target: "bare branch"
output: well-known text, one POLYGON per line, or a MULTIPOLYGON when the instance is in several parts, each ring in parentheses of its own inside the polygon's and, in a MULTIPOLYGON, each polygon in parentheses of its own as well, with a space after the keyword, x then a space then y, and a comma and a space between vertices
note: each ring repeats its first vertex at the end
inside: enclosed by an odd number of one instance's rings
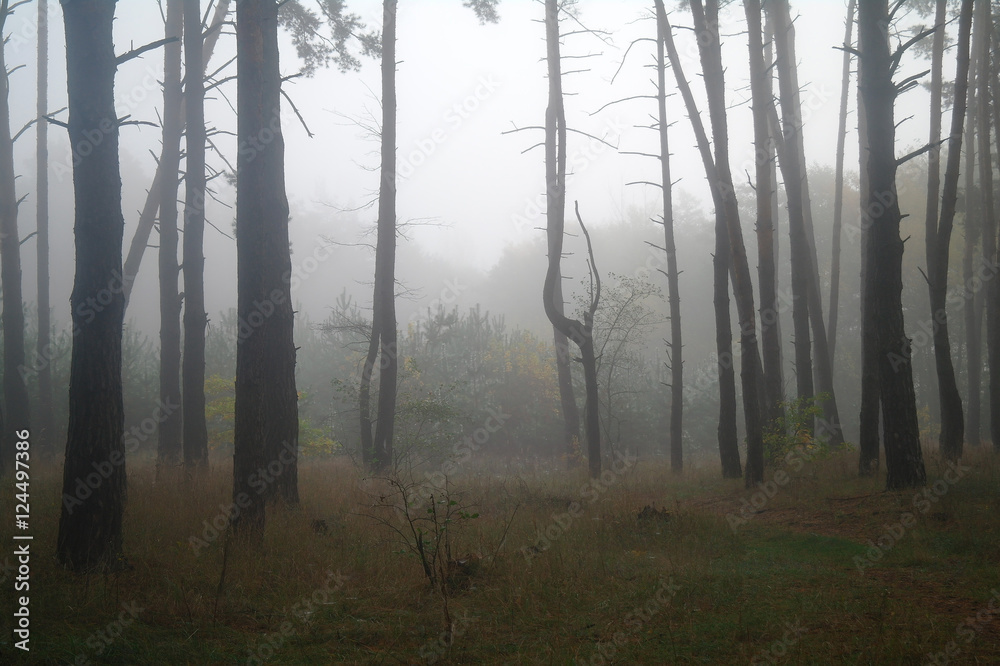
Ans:
POLYGON ((155 41, 138 48, 125 53, 116 58, 116 65, 120 65, 130 60, 138 57, 144 53, 173 42, 179 41, 177 37, 171 37, 155 41))

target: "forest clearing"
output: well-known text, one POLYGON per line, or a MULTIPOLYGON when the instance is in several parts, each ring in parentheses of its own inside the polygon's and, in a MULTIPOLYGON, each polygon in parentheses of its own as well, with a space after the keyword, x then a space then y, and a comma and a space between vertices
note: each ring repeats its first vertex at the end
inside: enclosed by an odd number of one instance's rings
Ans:
POLYGON ((0 663, 23 664, 919 664, 1000 663, 1000 3, 988 0, 538 0, 0 0, 0 663))
MULTIPOLYGON (((953 664, 993 663, 999 659, 1000 525, 992 519, 1000 508, 999 466, 992 455, 971 458, 956 476, 930 454, 928 491, 885 492, 877 479, 858 479, 851 454, 836 454, 783 467, 790 478, 765 500, 703 467, 677 481, 662 461, 641 461, 594 484, 583 473, 510 464, 474 465, 448 480, 447 490, 473 518, 453 521, 446 602, 454 632, 447 636, 442 590, 431 587, 414 552, 395 530, 408 525, 380 496, 393 493, 385 480, 363 478, 340 462, 311 464, 300 467, 301 507, 274 514, 260 553, 225 552, 224 537, 211 527, 220 506, 228 506, 227 478, 217 473, 180 505, 169 487, 154 486, 151 466, 138 464, 132 474, 125 526, 133 569, 113 574, 78 577, 61 569, 52 556, 38 558, 32 573, 40 591, 34 627, 40 639, 29 663, 54 664, 554 663, 953 664), (951 644, 958 652, 939 661, 951 644)), ((37 510, 41 524, 54 525, 57 506, 47 501, 37 510)))

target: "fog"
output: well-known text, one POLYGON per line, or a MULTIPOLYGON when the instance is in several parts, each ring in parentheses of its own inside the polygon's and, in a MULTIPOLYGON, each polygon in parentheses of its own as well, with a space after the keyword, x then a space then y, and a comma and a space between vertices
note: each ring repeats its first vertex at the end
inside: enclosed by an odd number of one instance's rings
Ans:
MULTIPOLYGON (((398 217, 409 225, 400 244, 401 323, 443 297, 463 307, 478 303, 492 311, 503 311, 509 324, 544 329, 540 290, 545 261, 543 245, 544 191, 542 155, 540 130, 505 131, 543 124, 546 92, 541 4, 520 1, 501 4, 499 24, 483 25, 457 0, 401 4, 398 34, 398 217), (540 280, 505 286, 488 276, 505 255, 523 254, 522 267, 530 265, 540 280)), ((292 297, 313 320, 322 320, 334 296, 346 289, 360 304, 370 304, 372 226, 377 185, 377 140, 362 127, 377 124, 379 77, 377 62, 364 59, 358 73, 321 69, 311 78, 293 78, 285 87, 312 135, 311 139, 287 102, 282 109, 294 265, 302 278, 292 297), (316 251, 329 259, 306 261, 316 251)), ((604 106, 618 99, 652 93, 652 42, 636 42, 622 67, 629 44, 655 30, 644 2, 580 2, 580 24, 608 35, 576 34, 564 39, 565 54, 593 56, 567 62, 582 72, 566 75, 568 126, 604 140, 623 151, 642 151, 655 143, 655 133, 646 128, 656 107, 650 98, 604 106)), ((568 200, 579 200, 583 217, 594 229, 624 223, 646 225, 647 240, 663 240, 659 226, 644 222, 659 207, 659 190, 629 182, 656 179, 656 161, 623 154, 585 135, 570 133, 568 200)), ((807 158, 816 168, 832 165, 838 112, 842 30, 846 2, 815 0, 800 6, 796 25, 807 158)), ((56 327, 68 325, 68 298, 72 283, 72 159, 64 129, 54 126, 50 132, 52 168, 52 298, 56 327)), ((743 7, 734 4, 722 13, 734 175, 744 182, 753 162, 743 7)), ((235 305, 234 189, 219 178, 211 182, 215 197, 208 205, 206 296, 210 317, 235 305)), ((673 172, 687 208, 678 215, 679 234, 694 233, 711 218, 707 185, 680 96, 668 98, 673 172)), ((159 152, 159 127, 125 126, 120 139, 127 246, 131 238, 159 152)), ((158 124, 162 51, 156 49, 120 67, 116 92, 120 115, 158 124)), ((12 124, 15 129, 34 115, 34 12, 21 9, 9 19, 8 64, 25 66, 12 77, 12 124)), ((209 162, 220 171, 235 163, 235 80, 211 90, 206 113, 209 126, 229 133, 216 135, 209 162)), ((149 0, 118 3, 116 47, 121 53, 162 37, 161 9, 149 0)), ((146 252, 126 318, 154 338, 158 323, 155 258, 146 252)), ((65 107, 65 53, 58 3, 50 3, 50 109, 65 107)), ((19 216, 23 236, 33 229, 33 134, 29 129, 16 146, 19 195, 27 195, 19 216)), ((619 236, 608 233, 596 250, 600 268, 630 274, 644 267, 649 247, 612 248, 619 236)), ((688 29, 691 17, 679 9, 671 14, 685 70, 705 110, 696 46, 688 29)), ((925 92, 917 89, 900 102, 913 117, 899 127, 899 153, 918 145, 926 133, 925 92)), ((711 291, 695 286, 697 267, 709 264, 711 243, 692 251, 680 245, 685 292, 711 291)), ((35 291, 35 254, 30 240, 21 248, 26 298, 35 291)), ((207 69, 212 73, 236 54, 230 25, 207 69)), ((369 0, 349 4, 371 27, 381 20, 381 4, 369 0)), ((281 69, 286 77, 301 67, 289 37, 284 34, 281 69)), ((858 163, 856 140, 847 141, 847 169, 858 163)), ((581 256, 568 259, 567 275, 584 274, 581 256)), ((745 218, 745 235, 752 241, 752 217, 745 218)), ((904 76, 924 63, 906 62, 904 76)), ((215 79, 235 75, 233 63, 215 79)), ((853 84, 849 127, 855 124, 853 84)))

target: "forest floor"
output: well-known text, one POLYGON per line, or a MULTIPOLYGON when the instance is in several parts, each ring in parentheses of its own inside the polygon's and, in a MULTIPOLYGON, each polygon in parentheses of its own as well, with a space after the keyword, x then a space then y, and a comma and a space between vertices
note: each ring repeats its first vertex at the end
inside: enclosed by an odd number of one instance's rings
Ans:
MULTIPOLYGON (((393 507, 402 504, 397 487, 385 480, 363 478, 346 462, 314 463, 300 468, 301 505, 297 509, 271 508, 263 549, 246 550, 219 533, 231 498, 231 474, 222 462, 195 490, 183 491, 173 483, 154 484, 152 465, 130 464, 125 540, 129 569, 115 574, 74 575, 60 568, 53 554, 60 509, 60 476, 55 469, 32 481, 31 652, 14 649, 12 612, 3 612, 0 663, 63 664, 667 664, 1000 664, 1000 457, 974 450, 959 467, 950 467, 927 451, 928 488, 885 493, 883 477, 858 479, 855 454, 841 454, 768 469, 765 488, 746 492, 741 481, 720 479, 716 460, 674 476, 665 462, 618 460, 599 481, 589 481, 584 470, 494 465, 453 474, 445 491, 434 468, 416 482, 399 479, 411 492, 412 524, 393 507), (422 566, 411 526, 431 542, 442 527, 450 546, 433 568, 450 582, 433 590, 422 566)), ((0 555, 0 596, 5 610, 13 608, 13 546, 0 555)), ((12 492, 0 497, 0 515, 13 516, 12 492)), ((11 545, 10 519, 4 519, 0 539, 11 545)))

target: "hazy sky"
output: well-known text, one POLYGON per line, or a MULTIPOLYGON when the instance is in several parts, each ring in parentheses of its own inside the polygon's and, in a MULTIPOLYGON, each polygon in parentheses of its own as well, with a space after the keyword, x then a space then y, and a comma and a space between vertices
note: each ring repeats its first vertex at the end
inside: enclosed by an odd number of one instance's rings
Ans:
MULTIPOLYGON (((402 0, 398 18, 398 210, 401 221, 420 218, 441 226, 414 229, 411 242, 424 250, 486 271, 507 246, 542 233, 543 150, 523 151, 543 139, 538 130, 503 135, 504 130, 543 124, 546 99, 542 6, 538 1, 503 0, 500 24, 482 26, 460 0, 402 0)), ((360 72, 319 71, 312 79, 299 79, 286 87, 315 137, 310 139, 284 101, 287 182, 292 210, 293 263, 305 260, 327 235, 343 243, 358 240, 358 222, 374 221, 374 208, 351 215, 337 212, 372 200, 377 183, 377 143, 350 119, 378 117, 379 64, 367 60, 360 72)), ((582 0, 578 16, 586 27, 610 32, 603 40, 584 33, 565 38, 564 55, 597 54, 587 59, 567 60, 563 69, 589 69, 565 77, 569 126, 602 137, 623 150, 656 152, 656 134, 644 128, 656 107, 653 99, 618 103, 590 116, 603 105, 620 98, 651 93, 653 42, 636 43, 613 85, 612 80, 631 41, 655 33, 648 2, 582 0)), ((840 91, 841 51, 846 0, 811 0, 794 4, 807 156, 811 162, 832 163, 840 91)), ((615 221, 635 210, 654 210, 660 193, 647 186, 625 186, 629 181, 657 179, 656 160, 621 154, 581 135, 569 135, 569 201, 579 199, 584 218, 595 225, 615 221)), ((752 166, 752 136, 742 2, 722 12, 733 169, 736 178, 752 166)), ((160 139, 158 129, 125 127, 121 139, 127 247, 154 167, 160 139)), ((34 114, 35 6, 22 6, 9 21, 8 66, 27 65, 12 77, 13 124, 15 131, 34 114)), ((161 102, 162 50, 122 65, 116 82, 120 113, 155 122, 161 102)), ((53 266, 72 266, 69 151, 63 129, 51 129, 53 170, 53 266)), ((680 187, 707 201, 704 174, 680 95, 670 97, 672 168, 680 187)), ((154 0, 119 1, 115 45, 120 53, 163 36, 159 8, 154 0)), ((221 276, 209 295, 209 312, 232 306, 235 289, 235 242, 210 229, 205 239, 209 269, 221 276)), ((51 109, 65 106, 65 63, 60 4, 51 0, 51 109)), ((696 50, 690 31, 676 29, 691 24, 688 12, 677 10, 671 14, 686 73, 699 97, 703 97, 696 50)), ((235 131, 235 81, 218 91, 206 110, 210 125, 235 131)), ((18 145, 19 196, 33 188, 33 133, 28 131, 18 145)), ((899 152, 920 143, 926 131, 926 113, 918 113, 899 130, 899 152)), ((353 0, 348 7, 372 26, 381 22, 381 2, 353 0)), ((331 286, 318 279, 303 285, 300 299, 330 302, 331 286)), ((232 233, 233 211, 213 203, 208 216, 223 232, 232 233)), ((924 93, 919 89, 900 100, 899 118, 926 106, 924 93)), ((234 38, 225 35, 209 67, 210 72, 235 54, 234 38)), ((55 276, 53 302, 58 307, 71 288, 71 271, 55 276)), ((299 69, 290 41, 283 37, 281 69, 286 76, 299 69)), ((26 295, 34 291, 34 244, 25 244, 26 295)), ((32 198, 20 209, 22 237, 35 228, 32 198)), ((141 271, 140 287, 155 284, 155 261, 150 254, 141 271)), ((236 138, 223 135, 216 142, 231 163, 235 163, 236 138)), ((856 135, 848 137, 848 168, 857 169, 856 135)), ((926 68, 907 61, 899 78, 926 68)), ((232 201, 233 190, 218 182, 221 198, 232 201)), ((152 297, 134 310, 156 312, 152 297)), ((855 127, 853 85, 849 128, 855 127)), ((315 276, 333 269, 320 265, 315 276)), ((221 75, 235 75, 235 65, 221 75)))

